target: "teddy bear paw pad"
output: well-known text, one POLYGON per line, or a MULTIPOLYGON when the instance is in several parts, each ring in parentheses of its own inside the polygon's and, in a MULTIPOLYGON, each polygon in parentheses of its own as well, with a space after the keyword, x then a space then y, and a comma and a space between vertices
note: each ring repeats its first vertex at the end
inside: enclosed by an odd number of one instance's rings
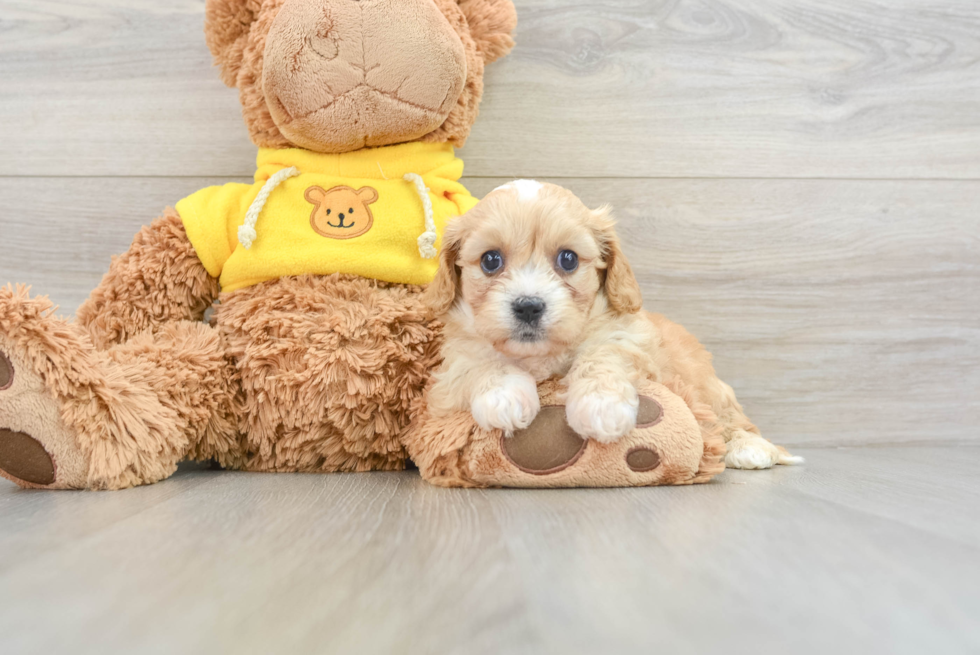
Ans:
POLYGON ((51 457, 39 442, 26 433, 13 431, 8 429, 0 429, 0 472, 6 477, 15 478, 15 482, 20 481, 35 485, 49 485, 55 483, 55 468, 51 457))
POLYGON ((22 487, 33 488, 83 488, 86 484, 88 465, 87 458, 82 452, 72 430, 63 420, 63 405, 32 365, 25 351, 0 343, 0 476, 22 487))
POLYGON ((664 413, 663 408, 659 402, 648 396, 640 396, 636 422, 636 428, 641 429, 652 427, 658 424, 663 418, 664 413))
POLYGON ((546 475, 559 472, 575 464, 586 450, 587 444, 567 423, 565 415, 565 408, 560 406, 548 406, 542 408, 537 416, 528 428, 516 431, 511 437, 502 436, 501 441, 501 449, 509 461, 522 471, 536 475, 546 475))
POLYGON ((14 369, 12 364, 8 357, 2 352, 0 352, 0 392, 8 389, 13 385, 14 369))
POLYGON ((660 455, 653 447, 641 446, 632 449, 627 453, 625 458, 627 465, 632 471, 640 473, 652 471, 660 465, 661 461, 660 455))

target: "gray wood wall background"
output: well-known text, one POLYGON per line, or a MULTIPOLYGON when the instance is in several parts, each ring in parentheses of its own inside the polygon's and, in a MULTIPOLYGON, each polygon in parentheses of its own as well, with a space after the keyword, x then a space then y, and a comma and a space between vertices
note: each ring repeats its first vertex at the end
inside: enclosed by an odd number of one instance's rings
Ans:
MULTIPOLYGON (((833 446, 897 443, 977 443, 980 418, 980 1, 963 0, 517 0, 520 22, 514 54, 489 69, 482 115, 465 150, 468 185, 478 195, 515 176, 547 179, 568 186, 590 203, 615 206, 628 250, 645 290, 647 307, 685 323, 714 351, 718 367, 767 436, 781 443, 833 446)), ((0 282, 26 282, 72 313, 138 229, 175 201, 203 186, 251 177, 255 152, 241 123, 237 92, 221 85, 202 38, 203 0, 0 0, 0 282)))

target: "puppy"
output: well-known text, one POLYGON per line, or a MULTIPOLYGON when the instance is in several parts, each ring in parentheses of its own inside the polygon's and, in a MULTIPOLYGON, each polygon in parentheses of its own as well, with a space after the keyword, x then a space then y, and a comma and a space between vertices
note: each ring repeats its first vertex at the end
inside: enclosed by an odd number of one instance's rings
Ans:
POLYGON ((471 211, 451 222, 445 232, 438 275, 426 291, 425 302, 445 323, 444 362, 436 372, 429 397, 430 411, 437 415, 468 409, 481 427, 501 429, 510 434, 531 424, 540 408, 536 382, 559 375, 566 389, 567 422, 580 436, 607 443, 617 440, 635 428, 638 406, 637 382, 645 377, 659 382, 679 377, 696 390, 697 399, 710 405, 723 426, 728 449, 726 464, 734 468, 764 468, 803 461, 766 441, 745 415, 731 388, 716 376, 708 351, 685 329, 661 316, 643 312, 641 291, 618 240, 608 208, 591 211, 570 191, 554 185, 521 179, 494 190, 471 211))

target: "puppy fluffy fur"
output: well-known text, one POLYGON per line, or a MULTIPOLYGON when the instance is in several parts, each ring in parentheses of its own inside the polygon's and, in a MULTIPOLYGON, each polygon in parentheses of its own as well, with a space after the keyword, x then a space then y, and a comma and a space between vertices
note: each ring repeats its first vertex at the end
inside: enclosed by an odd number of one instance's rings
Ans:
POLYGON ((708 403, 720 419, 728 447, 726 465, 735 468, 763 468, 802 461, 762 438, 736 399, 733 390, 716 376, 709 354, 690 332, 659 315, 642 312, 642 292, 622 251, 608 207, 591 211, 566 188, 521 179, 494 190, 470 212, 450 223, 444 236, 439 273, 424 295, 427 303, 445 321, 444 359, 429 395, 430 411, 437 415, 468 408, 481 427, 503 429, 507 434, 530 425, 540 408, 536 382, 559 375, 566 390, 566 411, 569 424, 580 436, 604 442, 616 441, 635 427, 638 405, 637 382, 644 378, 662 382, 678 376, 695 389, 699 400, 708 403))

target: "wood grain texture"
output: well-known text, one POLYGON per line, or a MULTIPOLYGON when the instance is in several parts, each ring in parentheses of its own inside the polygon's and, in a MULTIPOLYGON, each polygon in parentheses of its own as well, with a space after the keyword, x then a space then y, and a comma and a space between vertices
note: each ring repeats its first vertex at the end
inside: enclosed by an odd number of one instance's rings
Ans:
MULTIPOLYGON (((643 287, 647 309, 663 313, 688 327, 713 351, 720 376, 733 385, 750 414, 768 437, 785 444, 834 445, 907 442, 958 443, 980 441, 980 232, 975 215, 980 182, 914 182, 746 180, 573 180, 562 180, 592 206, 613 203, 627 251, 643 287)), ((66 313, 72 312, 106 272, 111 255, 123 252, 137 229, 166 206, 201 187, 228 181, 214 178, 0 179, 0 194, 7 199, 0 216, 5 256, 0 262, 0 279, 33 283, 35 292, 50 294, 66 313), (73 199, 71 215, 64 214, 66 196, 73 199)), ((472 192, 482 195, 504 179, 468 179, 472 192)))
POLYGON ((971 653, 980 648, 980 571, 975 565, 980 539, 974 447, 805 450, 808 466, 760 472, 728 472, 703 487, 573 491, 449 490, 430 487, 413 474, 266 475, 187 470, 156 486, 111 493, 25 492, 0 479, 0 582, 4 652, 359 653, 717 653, 971 653))
MULTIPOLYGON (((717 367, 767 435, 808 457, 806 466, 759 472, 727 471, 711 484, 694 488, 546 491, 463 491, 432 488, 412 473, 315 476, 223 473, 191 465, 161 484, 117 493, 30 493, 0 479, 0 633, 3 652, 482 653, 974 653, 980 651, 980 493, 975 472, 978 447, 980 432, 980 3, 970 0, 517 0, 520 22, 515 53, 489 70, 483 113, 463 154, 476 195, 517 176, 559 180, 593 205, 612 203, 648 305, 687 325, 715 353, 717 367)), ((72 314, 142 225, 197 188, 252 176, 255 152, 242 125, 236 91, 222 87, 203 42, 203 0, 0 0, 0 281, 30 282, 72 314)))
MULTIPOLYGON (((520 22, 514 54, 489 70, 483 113, 465 152, 471 176, 980 178, 980 6, 972 0, 654 0, 517 0, 520 22)), ((220 85, 202 37, 203 0, 174 0, 148 3, 123 0, 1 0, 0 5, 0 142, 5 146, 0 175, 250 175, 253 151, 241 122, 236 92, 220 85)))

